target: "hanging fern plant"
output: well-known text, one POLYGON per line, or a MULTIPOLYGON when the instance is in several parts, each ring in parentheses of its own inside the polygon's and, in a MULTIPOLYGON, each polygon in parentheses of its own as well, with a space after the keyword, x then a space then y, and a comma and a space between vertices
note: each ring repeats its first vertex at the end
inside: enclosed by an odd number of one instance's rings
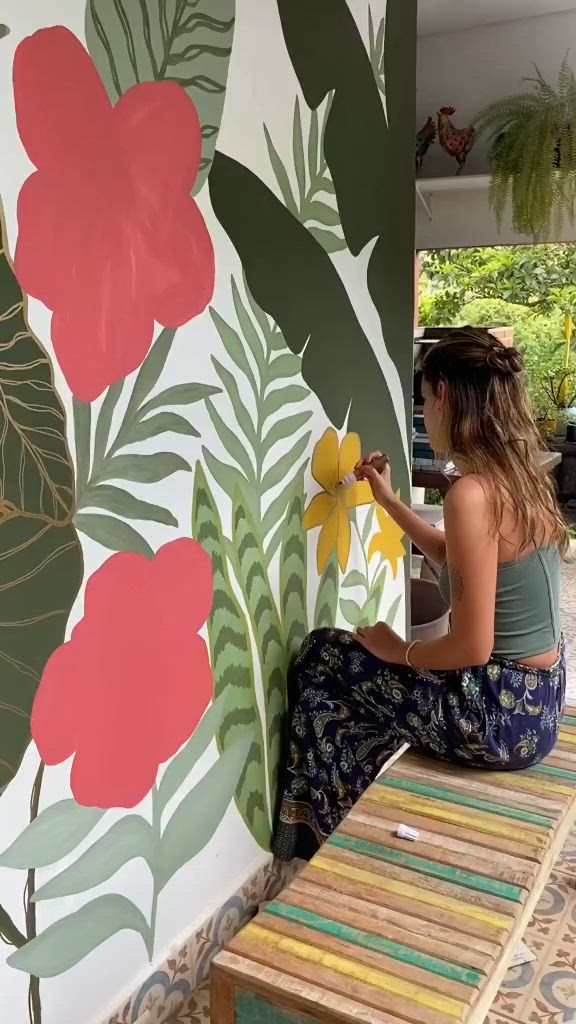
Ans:
POLYGON ((556 90, 547 82, 537 67, 534 76, 524 80, 532 85, 532 91, 503 98, 485 108, 474 121, 477 130, 488 137, 490 143, 489 156, 491 174, 490 203, 500 224, 507 204, 511 198, 513 222, 516 231, 538 238, 548 238, 553 221, 558 232, 566 215, 573 222, 576 196, 576 77, 566 57, 562 63, 556 90))

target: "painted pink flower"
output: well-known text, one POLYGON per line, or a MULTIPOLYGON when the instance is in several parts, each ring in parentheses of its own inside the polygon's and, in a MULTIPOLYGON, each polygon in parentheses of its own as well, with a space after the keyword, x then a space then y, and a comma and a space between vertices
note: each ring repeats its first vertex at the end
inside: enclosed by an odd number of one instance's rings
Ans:
POLYGON ((201 159, 201 130, 195 105, 179 85, 165 81, 134 86, 113 107, 88 52, 68 29, 56 27, 41 30, 19 43, 14 59, 14 89, 18 132, 29 157, 37 169, 23 184, 18 201, 19 234, 15 258, 16 275, 24 292, 41 300, 53 312, 52 337, 55 353, 73 394, 87 403, 142 364, 152 341, 155 321, 166 327, 179 327, 203 311, 213 295, 215 269, 213 247, 203 218, 191 195, 201 159))
POLYGON ((42 759, 51 766, 74 756, 71 773, 71 789, 78 804, 103 808, 136 806, 155 783, 159 765, 171 758, 194 731, 214 692, 207 647, 198 633, 210 613, 213 596, 212 563, 207 553, 194 540, 183 538, 163 546, 152 560, 135 553, 114 554, 95 572, 86 586, 84 616, 74 629, 70 639, 53 654, 45 668, 32 712, 32 734, 42 759))

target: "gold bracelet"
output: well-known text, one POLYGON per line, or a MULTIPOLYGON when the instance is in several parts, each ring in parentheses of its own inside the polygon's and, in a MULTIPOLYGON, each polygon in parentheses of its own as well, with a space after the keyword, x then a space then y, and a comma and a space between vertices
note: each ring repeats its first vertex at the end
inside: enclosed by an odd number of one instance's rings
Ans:
POLYGON ((409 659, 410 654, 414 647, 422 642, 421 640, 417 639, 412 641, 408 647, 405 654, 405 661, 407 666, 414 671, 417 671, 411 663, 409 659))

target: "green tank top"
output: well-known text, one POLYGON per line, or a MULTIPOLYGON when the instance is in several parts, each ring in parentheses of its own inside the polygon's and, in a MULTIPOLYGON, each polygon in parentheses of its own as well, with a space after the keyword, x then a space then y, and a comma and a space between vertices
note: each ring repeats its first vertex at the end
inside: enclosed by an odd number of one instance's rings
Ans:
MULTIPOLYGON (((561 557, 556 546, 539 548, 530 555, 517 561, 499 564, 497 573, 494 640, 493 656, 513 660, 520 660, 537 656, 553 650, 559 645, 561 631, 560 617, 561 557)), ((448 570, 446 565, 440 575, 439 584, 442 596, 450 604, 450 588, 448 570)))

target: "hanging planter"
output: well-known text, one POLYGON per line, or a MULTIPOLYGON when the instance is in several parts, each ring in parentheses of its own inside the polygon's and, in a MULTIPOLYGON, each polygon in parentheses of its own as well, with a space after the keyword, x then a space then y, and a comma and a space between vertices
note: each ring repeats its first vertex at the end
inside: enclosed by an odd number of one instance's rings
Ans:
POLYGON ((474 122, 477 131, 489 139, 489 159, 491 175, 490 202, 500 224, 507 205, 511 199, 513 225, 517 232, 539 238, 548 238, 553 221, 556 230, 560 229, 564 216, 573 221, 576 195, 576 125, 576 78, 565 57, 560 70, 557 87, 553 88, 536 68, 534 77, 524 79, 532 85, 532 91, 502 98, 481 111, 474 122))

